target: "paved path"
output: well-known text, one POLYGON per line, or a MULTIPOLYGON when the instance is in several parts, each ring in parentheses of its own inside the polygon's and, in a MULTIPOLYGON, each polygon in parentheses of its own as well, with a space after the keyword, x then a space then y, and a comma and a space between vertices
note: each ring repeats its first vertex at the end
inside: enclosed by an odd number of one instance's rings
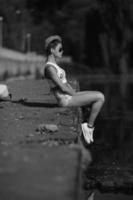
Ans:
POLYGON ((42 80, 16 80, 7 83, 13 95, 13 102, 1 102, 0 105, 0 180, 0 200, 50 200, 54 199, 63 200, 74 200, 79 198, 80 176, 80 157, 81 153, 79 149, 72 147, 76 144, 78 137, 78 119, 77 110, 73 110, 66 108, 61 108, 57 107, 57 103, 54 96, 50 95, 48 86, 46 81, 42 80), (59 131, 51 133, 46 131, 41 133, 36 130, 40 124, 52 124, 57 125, 59 131))

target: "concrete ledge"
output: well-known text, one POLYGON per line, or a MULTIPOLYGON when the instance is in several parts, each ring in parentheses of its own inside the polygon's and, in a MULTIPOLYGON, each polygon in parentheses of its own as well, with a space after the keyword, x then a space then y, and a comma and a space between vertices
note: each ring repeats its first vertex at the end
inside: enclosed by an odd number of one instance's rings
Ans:
POLYGON ((65 146, 51 147, 52 148, 44 147, 38 147, 33 145, 29 147, 9 147, 5 149, 7 150, 1 148, 0 159, 1 157, 1 164, 0 173, 0 198, 7 200, 13 199, 34 200, 44 200, 44 199, 48 200, 57 199, 70 200, 76 199, 78 191, 77 190, 77 185, 79 157, 79 152, 65 146))
POLYGON ((80 199, 80 189, 81 173, 80 169, 81 165, 81 148, 77 145, 78 137, 78 119, 77 110, 65 108, 59 108, 55 99, 49 92, 48 86, 46 80, 15 80, 8 83, 9 88, 13 95, 13 102, 1 102, 0 105, 1 114, 0 119, 0 128, 1 126, 0 138, 0 198, 6 200, 14 199, 25 200, 42 199, 49 200, 56 199, 71 200, 76 200, 80 199), (58 126, 58 131, 54 133, 47 133, 41 134, 35 131, 40 123, 55 124, 58 126))

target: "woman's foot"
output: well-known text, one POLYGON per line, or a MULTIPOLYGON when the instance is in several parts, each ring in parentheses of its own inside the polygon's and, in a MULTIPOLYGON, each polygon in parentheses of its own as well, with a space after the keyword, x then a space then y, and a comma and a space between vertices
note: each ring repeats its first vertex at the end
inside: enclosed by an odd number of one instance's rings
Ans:
POLYGON ((89 127, 87 123, 82 123, 81 126, 83 134, 85 140, 89 145, 91 142, 95 142, 94 141, 93 135, 94 127, 89 127))
POLYGON ((90 141, 93 142, 94 142, 93 134, 94 130, 94 127, 91 127, 87 126, 88 132, 90 136, 90 141))
POLYGON ((88 129, 88 124, 86 123, 82 123, 81 126, 83 134, 85 140, 89 145, 91 142, 91 140, 90 135, 88 129))

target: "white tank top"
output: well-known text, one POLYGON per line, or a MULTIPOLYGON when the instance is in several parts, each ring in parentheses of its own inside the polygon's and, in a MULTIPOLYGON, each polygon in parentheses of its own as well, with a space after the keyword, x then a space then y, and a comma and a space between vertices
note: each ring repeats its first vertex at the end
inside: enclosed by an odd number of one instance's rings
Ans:
MULTIPOLYGON (((66 83, 67 82, 65 70, 60 67, 56 64, 51 62, 47 62, 46 65, 51 65, 56 68, 57 74, 57 75, 62 82, 62 83, 66 83)), ((56 86, 51 79, 48 79, 48 81, 51 89, 52 88, 56 86)))

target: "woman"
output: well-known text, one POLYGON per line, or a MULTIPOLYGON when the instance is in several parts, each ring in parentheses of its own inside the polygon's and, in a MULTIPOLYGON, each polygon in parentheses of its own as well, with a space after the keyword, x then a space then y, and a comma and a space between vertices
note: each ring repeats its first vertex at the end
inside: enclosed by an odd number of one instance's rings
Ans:
POLYGON ((51 90, 54 94, 60 106, 67 107, 74 107, 91 106, 90 114, 88 120, 87 118, 87 122, 83 122, 81 125, 82 130, 85 141, 89 144, 94 141, 93 137, 94 125, 95 120, 101 109, 103 105, 104 101, 104 96, 101 92, 93 91, 82 91, 76 92, 67 81, 65 71, 57 65, 57 60, 61 58, 63 53, 62 42, 62 41, 61 37, 57 35, 55 35, 48 37, 45 41, 45 49, 47 57, 45 68, 45 76, 48 80, 51 90))

